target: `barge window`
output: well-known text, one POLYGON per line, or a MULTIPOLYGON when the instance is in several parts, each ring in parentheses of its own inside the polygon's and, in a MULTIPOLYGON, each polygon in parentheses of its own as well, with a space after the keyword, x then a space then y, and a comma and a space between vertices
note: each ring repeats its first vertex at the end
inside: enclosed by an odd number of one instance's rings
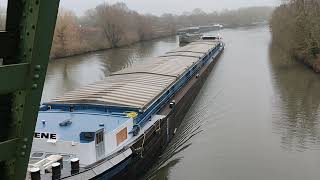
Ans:
POLYGON ((70 107, 69 110, 70 112, 74 112, 74 107, 70 107))
POLYGON ((216 40, 218 38, 216 37, 202 37, 203 40, 216 40))
POLYGON ((96 136, 96 144, 98 144, 102 142, 103 140, 103 134, 101 133, 97 133, 96 136))
POLYGON ((80 135, 80 141, 89 142, 94 141, 94 138, 95 136, 93 132, 81 132, 80 135))
POLYGON ((84 133, 84 136, 85 140, 92 141, 93 139, 92 133, 88 132, 84 133))
POLYGON ((45 154, 41 152, 36 152, 32 154, 31 157, 34 158, 39 158, 43 156, 45 154))

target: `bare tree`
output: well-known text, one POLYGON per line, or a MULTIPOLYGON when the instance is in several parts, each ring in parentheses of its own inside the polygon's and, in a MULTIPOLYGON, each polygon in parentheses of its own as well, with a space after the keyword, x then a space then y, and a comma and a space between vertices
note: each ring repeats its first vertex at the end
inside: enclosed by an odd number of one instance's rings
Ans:
POLYGON ((150 17, 146 16, 137 15, 136 17, 136 21, 138 21, 134 24, 136 24, 137 32, 138 32, 139 40, 144 40, 151 39, 152 37, 152 19, 150 17))
POLYGON ((163 25, 162 26, 166 28, 169 33, 167 34, 174 34, 176 31, 176 17, 172 14, 164 14, 160 17, 163 23, 163 25))
POLYGON ((95 11, 91 12, 92 19, 96 19, 96 25, 102 29, 105 37, 109 42, 111 45, 111 47, 116 47, 118 46, 120 41, 123 39, 125 26, 125 19, 126 21, 125 15, 128 11, 128 10, 127 6, 123 3, 117 3, 113 5, 110 5, 106 3, 96 6, 95 11))
POLYGON ((79 32, 79 28, 76 21, 76 17, 74 13, 70 11, 68 11, 60 10, 58 16, 54 35, 52 52, 54 57, 59 57, 66 56, 72 54, 74 54, 74 51, 79 51, 79 47, 77 46, 81 45, 79 32))

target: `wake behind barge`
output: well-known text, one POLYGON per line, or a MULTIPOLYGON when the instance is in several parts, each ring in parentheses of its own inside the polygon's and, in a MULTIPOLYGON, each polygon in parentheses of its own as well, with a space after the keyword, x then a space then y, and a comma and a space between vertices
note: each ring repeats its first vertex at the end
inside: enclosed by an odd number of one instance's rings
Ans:
POLYGON ((59 179, 76 180, 99 179, 134 179, 144 174, 152 165, 174 135, 182 120, 202 86, 224 48, 224 43, 219 39, 209 39, 197 41, 169 52, 165 54, 133 67, 124 69, 112 74, 104 80, 80 89, 72 91, 41 106, 36 127, 28 171, 27 179, 59 179))

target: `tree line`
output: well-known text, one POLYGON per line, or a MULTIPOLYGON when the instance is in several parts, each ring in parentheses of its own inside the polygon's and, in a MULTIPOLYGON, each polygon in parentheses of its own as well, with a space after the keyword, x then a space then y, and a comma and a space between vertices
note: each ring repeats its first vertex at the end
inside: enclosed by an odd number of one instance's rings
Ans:
POLYGON ((272 16, 270 24, 272 32, 273 44, 285 52, 285 59, 296 59, 301 61, 312 67, 316 72, 320 72, 320 0, 289 0, 277 8, 276 8, 272 16))
MULTIPOLYGON (((268 21, 272 13, 272 7, 257 7, 243 8, 235 10, 226 10, 219 12, 212 12, 208 13, 198 8, 190 12, 185 12, 180 15, 168 14, 164 14, 161 16, 157 16, 149 14, 141 14, 128 8, 125 3, 117 3, 113 4, 103 3, 89 10, 82 16, 78 16, 71 11, 60 9, 58 15, 51 53, 51 58, 56 58, 74 55, 99 50, 118 47, 141 41, 154 39, 175 34, 177 29, 193 26, 210 25, 219 23, 229 27, 247 26, 259 22, 268 21)), ((0 27, 3 22, 0 15, 0 27)))
POLYGON ((165 36, 172 35, 176 32, 176 27, 174 23, 163 18, 151 15, 143 15, 131 10, 123 3, 112 4, 104 3, 99 5, 95 8, 87 11, 84 16, 78 17, 73 12, 64 10, 59 10, 54 37, 51 55, 54 58, 83 53, 98 50, 118 47, 131 44, 140 41, 153 39, 165 36))
POLYGON ((198 8, 193 10, 192 12, 186 12, 181 15, 174 16, 175 21, 178 26, 193 25, 199 26, 217 23, 225 25, 227 27, 233 27, 246 26, 262 22, 268 22, 273 12, 273 7, 263 6, 261 7, 251 7, 241 8, 234 10, 224 10, 220 12, 215 11, 210 13, 207 13, 202 10, 198 8))

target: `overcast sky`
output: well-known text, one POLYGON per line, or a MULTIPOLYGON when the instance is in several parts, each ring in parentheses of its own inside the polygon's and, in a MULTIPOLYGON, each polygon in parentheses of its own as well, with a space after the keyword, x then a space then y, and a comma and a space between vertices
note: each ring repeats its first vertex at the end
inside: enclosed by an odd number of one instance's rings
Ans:
MULTIPOLYGON (((216 10, 220 11, 224 9, 235 9, 240 7, 255 6, 265 6, 263 5, 273 6, 278 4, 280 0, 60 0, 60 7, 71 10, 75 12, 79 15, 83 14, 87 9, 93 8, 100 3, 104 2, 113 3, 118 2, 122 2, 126 3, 129 8, 137 11, 141 13, 149 13, 157 15, 160 15, 164 13, 170 13, 179 14, 185 11, 191 11, 196 8, 200 8, 208 12, 216 10)), ((0 0, 0 6, 5 6, 7 0, 0 0)))

